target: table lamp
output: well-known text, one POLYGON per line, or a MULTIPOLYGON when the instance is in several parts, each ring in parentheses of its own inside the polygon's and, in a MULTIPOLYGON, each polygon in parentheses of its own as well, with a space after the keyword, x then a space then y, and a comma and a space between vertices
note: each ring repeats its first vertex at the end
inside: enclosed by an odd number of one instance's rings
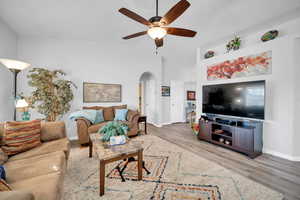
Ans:
POLYGON ((18 101, 17 99, 16 108, 16 109, 22 112, 22 119, 23 121, 27 121, 30 120, 30 114, 28 110, 28 106, 29 106, 25 99, 19 99, 18 101))
MULTIPOLYGON (((30 64, 20 61, 9 59, 0 58, 0 63, 9 69, 14 75, 13 93, 14 97, 14 101, 16 101, 17 93, 17 76, 19 72, 30 66, 30 64)), ((16 108, 14 108, 14 120, 16 120, 16 108)))

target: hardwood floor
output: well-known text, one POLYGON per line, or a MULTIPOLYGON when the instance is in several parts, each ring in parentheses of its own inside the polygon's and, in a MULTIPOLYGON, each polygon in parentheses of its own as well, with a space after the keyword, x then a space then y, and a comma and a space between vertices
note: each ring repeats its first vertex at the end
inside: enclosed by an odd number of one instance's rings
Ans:
POLYGON ((285 195, 285 199, 292 200, 300 200, 300 162, 293 162, 269 155, 263 154, 255 159, 251 159, 244 155, 203 141, 199 141, 195 135, 192 132, 190 128, 187 124, 172 124, 174 125, 169 125, 159 128, 149 125, 148 128, 148 134, 152 134, 175 144, 198 155, 223 166, 229 169, 245 176, 253 180, 280 192, 285 195))

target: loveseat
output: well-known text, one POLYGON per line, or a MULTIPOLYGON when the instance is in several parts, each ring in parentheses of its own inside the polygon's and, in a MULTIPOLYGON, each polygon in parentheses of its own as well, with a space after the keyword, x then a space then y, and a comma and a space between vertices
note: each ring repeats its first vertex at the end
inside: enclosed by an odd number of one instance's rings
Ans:
MULTIPOLYGON (((96 124, 92 124, 89 120, 82 118, 80 118, 76 120, 77 126, 77 132, 79 140, 80 145, 88 144, 89 142, 89 134, 94 133, 96 133, 98 130, 109 122, 114 120, 115 112, 116 109, 127 109, 127 105, 120 105, 122 106, 100 107, 102 106, 83 107, 83 109, 102 110, 103 110, 103 112, 104 122, 103 122, 96 124)), ((129 130, 127 134, 129 136, 134 136, 138 135, 139 128, 138 124, 138 120, 140 116, 138 111, 136 111, 128 109, 126 120, 121 122, 125 124, 128 126, 129 130)))
MULTIPOLYGON (((66 137, 65 126, 64 122, 41 122, 41 138, 42 144, 32 149, 12 156, 3 164, 6 171, 6 180, 13 191, 8 191, 0 192, 0 200, 57 200, 61 199, 63 192, 63 182, 70 150, 70 145, 69 141, 66 137)), ((4 124, 0 122, 0 144, 2 143, 2 139, 4 128, 4 124)))

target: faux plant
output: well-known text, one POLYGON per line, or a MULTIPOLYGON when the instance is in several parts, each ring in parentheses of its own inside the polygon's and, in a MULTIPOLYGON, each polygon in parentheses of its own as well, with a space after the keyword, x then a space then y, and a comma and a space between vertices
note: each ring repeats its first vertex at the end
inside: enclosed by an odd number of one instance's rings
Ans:
POLYGON ((102 141, 106 142, 110 141, 110 137, 115 136, 122 136, 122 135, 126 136, 129 129, 127 125, 117 122, 112 121, 114 122, 109 122, 104 126, 100 129, 99 129, 98 133, 103 134, 102 141))
POLYGON ((69 111, 71 106, 70 103, 73 99, 74 95, 73 94, 72 87, 77 88, 75 84, 68 80, 64 80, 61 76, 67 75, 63 71, 59 70, 50 71, 46 69, 40 68, 33 68, 26 77, 30 79, 28 83, 34 90, 29 98, 29 103, 31 108, 37 108, 37 111, 43 115, 44 115, 47 121, 55 121, 69 111))
POLYGON ((227 45, 226 46, 227 52, 231 51, 232 50, 237 50, 239 49, 241 45, 241 41, 240 37, 236 36, 235 37, 233 40, 229 41, 227 45))

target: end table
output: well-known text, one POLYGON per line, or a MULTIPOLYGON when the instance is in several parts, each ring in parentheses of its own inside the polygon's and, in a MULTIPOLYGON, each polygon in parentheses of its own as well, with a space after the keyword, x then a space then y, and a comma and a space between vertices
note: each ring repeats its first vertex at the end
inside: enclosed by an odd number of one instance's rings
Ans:
POLYGON ((146 135, 147 133, 147 116, 140 116, 138 120, 139 125, 140 123, 144 123, 144 131, 146 135))

